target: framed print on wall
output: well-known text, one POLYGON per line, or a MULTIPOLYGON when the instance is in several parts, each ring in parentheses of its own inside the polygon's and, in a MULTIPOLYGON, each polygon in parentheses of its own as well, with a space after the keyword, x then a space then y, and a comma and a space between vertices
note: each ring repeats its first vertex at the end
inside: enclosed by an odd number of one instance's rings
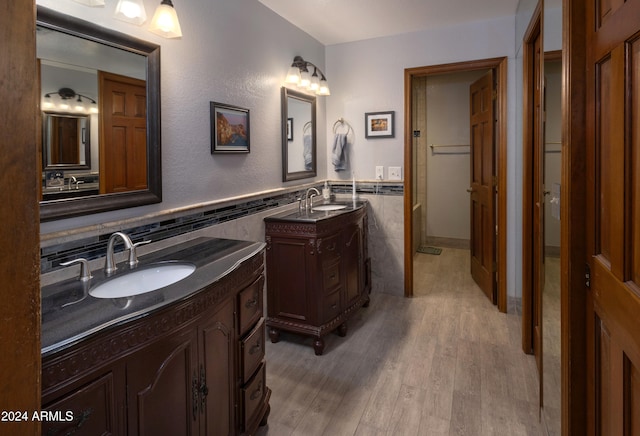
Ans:
POLYGON ((250 125, 249 110, 235 106, 210 101, 211 144, 211 153, 250 153, 250 125))
POLYGON ((384 112, 377 112, 365 113, 365 138, 394 138, 394 119, 395 111, 386 111, 384 112))

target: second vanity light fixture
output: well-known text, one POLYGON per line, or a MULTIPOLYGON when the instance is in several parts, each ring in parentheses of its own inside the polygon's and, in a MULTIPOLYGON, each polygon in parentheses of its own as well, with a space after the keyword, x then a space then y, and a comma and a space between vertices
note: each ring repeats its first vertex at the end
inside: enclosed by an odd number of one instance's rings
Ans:
MULTIPOLYGON (((156 10, 152 19, 148 30, 165 38, 178 38, 182 37, 181 27, 178 19, 176 11, 171 0, 163 0, 156 10)), ((143 0, 119 0, 115 10, 114 17, 120 20, 132 23, 137 25, 141 25, 145 22, 147 18, 143 0)))
POLYGON ((286 83, 295 84, 302 89, 313 92, 318 95, 330 95, 330 91, 328 83, 324 74, 317 66, 310 62, 305 60, 300 56, 295 56, 294 60, 287 74, 285 81, 286 83), (309 67, 313 67, 313 74, 310 74, 309 67))

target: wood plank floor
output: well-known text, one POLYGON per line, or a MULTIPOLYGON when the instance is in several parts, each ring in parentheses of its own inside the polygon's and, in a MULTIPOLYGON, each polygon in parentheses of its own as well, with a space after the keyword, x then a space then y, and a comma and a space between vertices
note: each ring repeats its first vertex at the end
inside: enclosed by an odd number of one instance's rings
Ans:
POLYGON ((365 436, 388 435, 541 435, 538 408, 538 382, 534 359, 521 351, 521 322, 518 316, 499 313, 472 280, 469 271, 469 250, 444 248, 441 255, 416 254, 414 298, 410 299, 377 293, 373 294, 370 306, 360 310, 350 322, 347 336, 342 338, 334 334, 327 336, 324 356, 315 356, 309 339, 285 333, 278 344, 267 343, 267 383, 272 390, 269 424, 260 429, 258 435, 282 436, 345 435, 365 436))

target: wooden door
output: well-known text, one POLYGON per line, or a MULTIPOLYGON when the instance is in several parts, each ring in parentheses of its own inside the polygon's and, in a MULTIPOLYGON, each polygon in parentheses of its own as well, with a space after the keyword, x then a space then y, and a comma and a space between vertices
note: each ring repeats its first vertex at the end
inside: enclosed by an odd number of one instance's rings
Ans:
POLYGON ((108 73, 100 72, 99 76, 100 84, 100 115, 101 143, 100 152, 100 184, 101 194, 107 193, 122 192, 147 189, 148 185, 147 174, 146 87, 145 81, 108 73))
POLYGON ((471 158, 471 185, 469 189, 471 205, 471 273, 473 278, 494 305, 497 301, 496 260, 496 225, 495 192, 496 181, 495 172, 495 114, 494 103, 495 87, 493 69, 489 71, 470 86, 470 124, 471 158))
POLYGON ((588 316, 589 408, 589 433, 597 435, 640 435, 640 19, 640 0, 591 1, 587 2, 586 30, 587 56, 587 139, 588 163, 587 206, 588 264, 590 268, 590 289, 587 306, 588 316))

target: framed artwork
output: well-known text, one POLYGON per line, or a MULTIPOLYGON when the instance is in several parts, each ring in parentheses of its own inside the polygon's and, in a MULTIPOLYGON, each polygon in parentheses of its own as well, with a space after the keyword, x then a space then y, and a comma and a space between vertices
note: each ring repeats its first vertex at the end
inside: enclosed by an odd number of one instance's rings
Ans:
POLYGON ((395 111, 387 111, 385 112, 377 112, 365 113, 365 138, 394 138, 394 119, 395 111))
POLYGON ((288 141, 293 141, 293 118, 288 118, 287 121, 287 137, 288 141))
POLYGON ((210 101, 211 144, 211 153, 250 153, 250 123, 249 110, 235 106, 210 101))

